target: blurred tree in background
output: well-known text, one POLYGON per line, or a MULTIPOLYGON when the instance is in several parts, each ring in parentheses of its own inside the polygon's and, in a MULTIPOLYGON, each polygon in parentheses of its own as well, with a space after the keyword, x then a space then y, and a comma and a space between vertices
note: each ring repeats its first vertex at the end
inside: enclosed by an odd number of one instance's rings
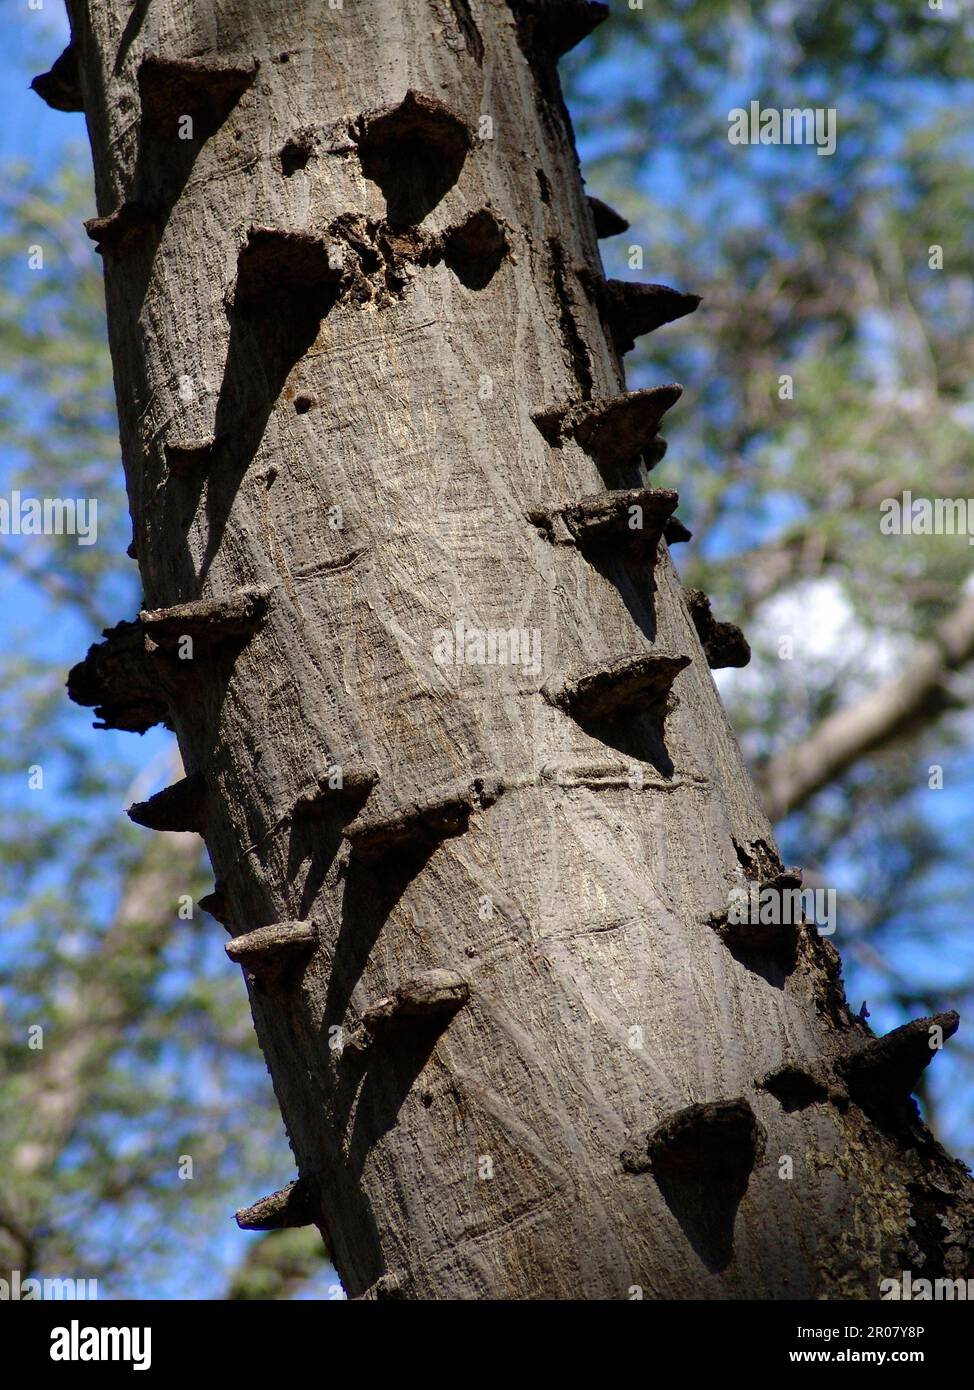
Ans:
MULTIPOLYGON (((971 15, 905 0, 849 6, 830 0, 679 0, 632 9, 614 0, 615 18, 562 66, 589 190, 619 208, 633 225, 602 249, 608 275, 659 280, 705 296, 700 310, 629 357, 630 385, 679 379, 688 392, 668 423, 670 450, 655 476, 682 493, 681 514, 699 538, 675 554, 685 582, 710 592, 719 617, 744 623, 755 652, 750 668, 720 674, 730 713, 774 811, 785 856, 813 867, 805 882, 839 889, 838 933, 851 1000, 866 998, 876 1032, 945 1007, 966 1008, 974 991, 974 947, 964 926, 974 898, 970 864, 974 654, 973 555, 964 537, 882 536, 879 505, 884 496, 967 497, 972 435, 974 151, 964 119, 974 91, 971 15), (835 106, 840 137, 833 157, 800 147, 730 146, 727 113, 754 100, 764 107, 835 106)), ((335 1293, 314 1230, 244 1238, 227 1219, 264 1171, 270 1189, 289 1178, 291 1162, 236 970, 224 958, 221 929, 194 903, 209 881, 194 837, 142 835, 116 809, 173 780, 171 738, 92 733, 88 714, 67 703, 63 678, 102 628, 139 605, 117 447, 99 262, 80 225, 93 211, 87 152, 65 140, 46 169, 5 168, 0 206, 0 250, 7 273, 0 297, 0 492, 99 498, 99 544, 85 548, 69 536, 0 545, 4 662, 0 678, 0 864, 0 1264, 29 1273, 98 1277, 114 1296, 280 1297, 335 1293), (41 766, 44 790, 28 790, 28 768, 41 766), (28 270, 28 249, 43 247, 43 270, 28 270)), ((974 1149, 972 1051, 962 1032, 932 1076, 927 1111, 947 1146, 968 1159, 974 1149)), ((17 50, 24 86, 60 49, 37 29, 17 50)), ((59 121, 26 91, 32 120, 59 121)), ((4 23, 23 32, 34 20, 21 13, 4 23)))

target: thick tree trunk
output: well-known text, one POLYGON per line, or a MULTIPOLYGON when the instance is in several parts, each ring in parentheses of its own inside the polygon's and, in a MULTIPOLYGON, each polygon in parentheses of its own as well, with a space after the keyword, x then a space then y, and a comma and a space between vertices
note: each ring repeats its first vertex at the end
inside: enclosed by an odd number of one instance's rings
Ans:
POLYGON ((542 1298, 867 1296, 899 1269, 961 1273, 969 1260, 970 1185, 919 1123, 908 1093, 930 1052, 925 1024, 879 1048, 844 1003, 835 951, 807 925, 759 931, 727 922, 728 892, 749 882, 788 887, 659 531, 674 495, 604 493, 645 487, 660 417, 679 392, 638 393, 623 400, 619 350, 695 302, 671 292, 606 286, 554 65, 603 9, 573 0, 350 0, 318 3, 73 0, 72 17, 92 147, 121 435, 145 604, 141 630, 190 778, 134 813, 145 824, 202 831, 218 878, 217 904, 247 975, 255 1021, 302 1177, 299 1185, 242 1215, 249 1226, 316 1221, 351 1296, 542 1298), (515 664, 492 662, 476 633, 525 631, 515 664))

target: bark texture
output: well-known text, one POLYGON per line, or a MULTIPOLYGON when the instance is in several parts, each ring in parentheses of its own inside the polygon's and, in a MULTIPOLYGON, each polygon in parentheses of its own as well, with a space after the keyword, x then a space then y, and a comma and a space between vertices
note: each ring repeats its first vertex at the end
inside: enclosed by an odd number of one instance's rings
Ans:
MULTIPOLYGON (((625 395, 619 351, 697 304, 665 286, 626 288, 604 281, 595 234, 613 229, 583 190, 554 64, 605 7, 566 0, 155 0, 69 4, 95 165, 98 213, 89 228, 105 259, 106 291, 127 483, 145 599, 145 657, 178 736, 188 782, 164 800, 133 808, 144 825, 181 818, 204 835, 217 877, 219 915, 240 943, 253 1014, 299 1168, 300 1189, 286 1189, 244 1215, 258 1225, 313 1219, 323 1229, 350 1297, 448 1298, 875 1297, 879 1279, 905 1267, 958 1274, 970 1263, 970 1183, 919 1123, 903 1076, 913 1075, 917 1037, 908 1059, 871 1059, 857 1100, 847 1059, 870 1043, 868 1026, 849 1013, 835 951, 806 924, 757 944, 723 930, 729 890, 783 876, 771 829, 745 772, 662 534, 672 494, 650 504, 644 543, 630 545, 619 519, 649 486, 648 471, 664 449, 656 431, 678 388, 625 395), (540 662, 435 659, 462 620, 469 628, 540 633, 540 662), (637 499, 599 506, 597 494, 619 489, 637 499)), ((95 660, 99 672, 126 669, 115 702, 136 725, 152 707, 126 662, 95 660)))

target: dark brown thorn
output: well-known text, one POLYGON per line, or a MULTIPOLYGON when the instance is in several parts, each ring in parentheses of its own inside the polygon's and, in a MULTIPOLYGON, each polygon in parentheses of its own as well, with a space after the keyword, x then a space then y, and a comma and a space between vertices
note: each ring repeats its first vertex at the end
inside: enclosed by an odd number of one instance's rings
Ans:
POLYGON ((847 1082, 850 1094, 868 1113, 887 1112, 903 1106, 915 1090, 923 1071, 939 1050, 939 1044, 957 1033, 960 1020, 956 1010, 934 1016, 916 1019, 881 1037, 871 1039, 859 1050, 839 1064, 838 1069, 847 1082))
POLYGON ((345 834, 355 855, 362 859, 375 859, 388 852, 403 849, 430 849, 442 840, 464 833, 468 826, 470 814, 493 804, 502 790, 496 779, 479 779, 473 783, 457 782, 431 791, 407 806, 386 814, 360 815, 346 827, 345 834))
POLYGON ((711 610, 711 600, 703 591, 696 589, 686 589, 685 596, 689 613, 711 668, 745 667, 751 659, 751 649, 740 628, 733 624, 715 620, 711 610))
POLYGON ((751 882, 732 893, 727 908, 709 918, 708 923, 731 950, 772 955, 790 955, 796 947, 802 915, 801 904, 797 913, 793 910, 795 902, 793 894, 801 891, 802 875, 800 868, 790 867, 759 882, 751 882))
POLYGON ((521 45, 528 53, 536 51, 556 61, 584 40, 609 14, 609 5, 593 0, 513 0, 512 7, 517 21, 521 45))
POLYGON ((625 658, 583 673, 576 677, 550 683, 543 688, 544 697, 573 717, 586 719, 610 718, 625 711, 661 713, 664 709, 673 683, 677 675, 690 664, 690 657, 683 655, 648 653, 625 658))
POLYGON ((226 892, 222 884, 218 881, 214 886, 213 891, 198 900, 197 906, 207 913, 226 928, 229 924, 230 908, 226 892))
POLYGON ((326 814, 331 808, 365 800, 379 780, 379 774, 376 770, 354 763, 336 761, 317 776, 314 786, 299 795, 295 803, 295 814, 309 816, 326 814))
POLYGON ((451 160, 464 158, 474 144, 467 124, 438 98, 410 89, 399 103, 390 103, 360 116, 357 131, 357 140, 364 170, 371 177, 365 165, 386 157, 395 158, 404 145, 421 145, 430 158, 438 156, 451 160))
POLYGON ((787 1062, 765 1075, 758 1085, 776 1098, 786 1112, 801 1110, 812 1104, 824 1102, 829 1099, 829 1087, 814 1073, 802 1065, 787 1062))
POLYGON ((472 289, 483 289, 490 281, 509 251, 508 226, 488 206, 471 213, 464 221, 444 232, 441 245, 444 261, 462 283, 472 289))
POLYGON ((72 41, 65 49, 48 72, 34 77, 29 87, 53 109, 65 112, 81 112, 83 108, 77 45, 72 41))
POLYGON ((664 538, 669 546, 690 541, 693 534, 679 518, 673 516, 665 523, 663 531, 664 538))
POLYGON ((100 727, 143 733, 156 724, 169 725, 169 708, 160 690, 158 676, 147 657, 143 629, 138 621, 121 623, 104 631, 105 640, 90 647, 85 658, 71 669, 66 683, 70 699, 82 706, 92 706, 100 727))
POLYGON ((251 1206, 237 1211, 235 1217, 238 1226, 244 1230, 265 1231, 314 1225, 318 1215, 319 1199, 319 1187, 317 1181, 302 1176, 279 1190, 261 1199, 251 1206))
POLYGON ((449 1018, 469 1001, 470 985, 455 971, 439 967, 412 977, 399 986, 389 995, 379 1000, 365 1011, 358 1026, 351 1033, 344 1047, 352 1051, 364 1051, 378 1038, 385 1038, 420 1021, 449 1018))
POLYGON ((592 212, 596 234, 599 239, 609 238, 620 234, 629 229, 630 225, 628 220, 604 202, 596 197, 588 195, 587 200, 592 212))
POLYGON ((663 443, 655 438, 664 414, 681 398, 683 388, 676 383, 624 393, 611 397, 577 403, 535 413, 532 418, 550 444, 557 446, 572 437, 603 468, 623 466, 642 455, 650 467, 656 460, 652 446, 663 443))
POLYGON ((674 1178, 748 1175, 764 1153, 766 1136, 748 1101, 742 1097, 731 1100, 691 1105, 671 1116, 646 1135, 645 1148, 638 1144, 623 1154, 623 1164, 629 1172, 650 1169, 655 1173, 674 1178))
POLYGON ((584 552, 611 546, 622 546, 648 553, 655 553, 665 523, 678 504, 678 494, 673 490, 638 488, 589 495, 555 509, 536 508, 529 513, 529 519, 552 540, 571 542, 584 552))
POLYGON ((696 310, 702 299, 698 296, 679 292, 663 285, 615 280, 608 280, 598 286, 598 297, 603 314, 614 343, 620 355, 630 351, 635 346, 635 339, 696 310))
POLYGON ((311 297, 317 300, 324 294, 337 294, 343 272, 340 256, 336 256, 336 245, 310 233, 255 226, 250 228, 247 239, 238 255, 236 283, 233 294, 233 307, 243 311, 267 308, 276 312, 280 311, 282 298, 311 297))
POLYGON ((225 945, 225 951, 231 960, 239 964, 264 983, 271 983, 300 968, 313 952, 316 940, 316 934, 312 923, 305 921, 284 921, 261 927, 235 937, 225 945))
POLYGON ((151 53, 143 58, 138 70, 138 82, 143 123, 164 134, 183 116, 189 115, 203 121, 204 127, 200 134, 208 134, 222 121, 256 77, 260 62, 254 58, 247 64, 217 62, 199 58, 173 58, 151 53))
POLYGON ((180 477, 200 478, 208 473, 218 452, 219 442, 213 435, 204 438, 175 440, 164 445, 165 460, 171 474, 180 477))
POLYGON ((212 645, 243 640, 252 634, 265 614, 270 588, 256 586, 242 589, 225 596, 201 599, 162 609, 141 611, 139 619, 151 649, 175 650, 185 636, 212 645))
POLYGON ((96 250, 102 254, 106 253, 119 254, 131 248, 150 234, 155 229, 156 217, 151 205, 137 200, 122 204, 108 216, 89 219, 84 224, 87 236, 97 243, 96 250))
POLYGON ((135 803, 126 812, 132 821, 148 829, 162 831, 203 833, 206 795, 204 778, 199 773, 189 775, 157 793, 146 801, 135 803))

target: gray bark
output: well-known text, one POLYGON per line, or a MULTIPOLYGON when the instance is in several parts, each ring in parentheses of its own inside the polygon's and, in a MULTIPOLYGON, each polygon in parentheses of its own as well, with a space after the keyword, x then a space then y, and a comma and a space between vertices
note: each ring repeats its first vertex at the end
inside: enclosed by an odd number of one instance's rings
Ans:
POLYGON ((139 820, 201 828, 215 869, 221 914, 240 946, 256 1025, 296 1158, 300 1186, 266 1199, 261 1220, 315 1219, 351 1296, 425 1298, 876 1297, 878 1279, 907 1266, 927 1274, 970 1262, 970 1183, 918 1122, 912 1101, 917 1033, 869 1054, 870 1029, 846 1008, 835 950, 808 925, 747 937, 726 924, 727 892, 749 882, 789 883, 731 733, 660 529, 672 506, 639 495, 661 450, 655 428, 679 392, 641 393, 625 402, 619 349, 697 302, 657 287, 634 296, 606 284, 554 66, 559 51, 585 34, 601 6, 473 0, 347 0, 340 11, 321 3, 70 3, 96 175, 98 216, 125 469, 145 598, 144 642, 189 778, 139 820), (474 628, 539 630, 541 667, 435 661, 437 633, 461 620, 474 628), (619 522, 645 504, 656 528, 643 538, 619 522), (605 489, 637 491, 621 509, 597 501, 605 489))

